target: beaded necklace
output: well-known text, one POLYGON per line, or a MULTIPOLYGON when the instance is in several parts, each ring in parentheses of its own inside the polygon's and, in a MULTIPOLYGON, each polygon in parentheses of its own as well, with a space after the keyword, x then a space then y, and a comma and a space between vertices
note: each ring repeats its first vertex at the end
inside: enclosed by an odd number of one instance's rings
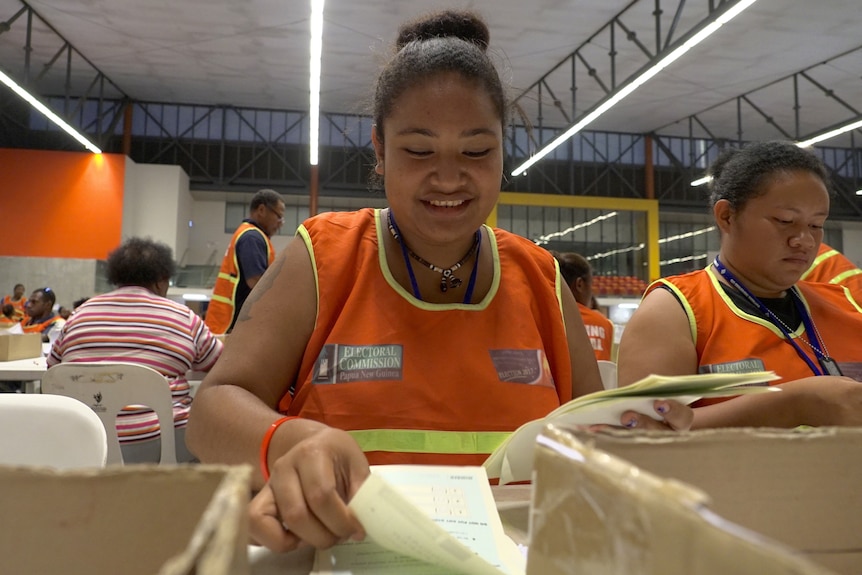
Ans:
POLYGON ((468 251, 459 261, 449 268, 442 268, 426 260, 411 250, 403 239, 390 208, 387 215, 389 230, 393 237, 400 245, 411 282, 412 291, 415 297, 420 300, 422 299, 412 266, 410 262, 410 257, 431 270, 441 274, 440 291, 444 293, 450 288, 459 288, 463 282, 460 278, 454 276, 454 272, 460 268, 475 252, 476 260, 468 284, 463 303, 470 303, 476 280, 481 242, 481 233, 479 229, 475 233, 473 243, 468 251))

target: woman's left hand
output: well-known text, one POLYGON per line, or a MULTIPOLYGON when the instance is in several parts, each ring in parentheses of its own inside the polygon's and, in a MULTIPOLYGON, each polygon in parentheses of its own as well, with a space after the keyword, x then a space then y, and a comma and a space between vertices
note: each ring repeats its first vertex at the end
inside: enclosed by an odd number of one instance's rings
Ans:
POLYGON ((658 420, 653 417, 632 411, 624 412, 620 420, 621 425, 627 429, 664 430, 686 431, 691 428, 694 418, 694 412, 692 408, 673 400, 656 400, 653 404, 654 411, 659 418, 658 420))

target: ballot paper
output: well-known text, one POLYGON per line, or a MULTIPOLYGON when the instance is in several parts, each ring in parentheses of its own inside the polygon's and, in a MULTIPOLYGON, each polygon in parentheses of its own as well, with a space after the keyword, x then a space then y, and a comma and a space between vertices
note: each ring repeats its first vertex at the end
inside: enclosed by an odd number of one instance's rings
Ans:
POLYGON ((347 542, 316 553, 313 575, 396 575, 464 574, 469 575, 522 575, 525 571, 525 560, 517 545, 505 535, 484 467, 472 466, 389 465, 371 467, 371 474, 349 504, 366 531, 367 537, 363 542, 347 542))
POLYGON ((781 388, 768 386, 767 382, 779 379, 771 370, 746 373, 716 373, 675 376, 662 376, 652 375, 628 386, 596 392, 576 398, 559 407, 543 418, 531 421, 521 426, 501 443, 483 464, 489 477, 499 479, 500 484, 529 481, 532 474, 534 449, 537 436, 548 422, 558 425, 608 425, 619 426, 623 412, 634 411, 659 419, 653 408, 654 401, 660 399, 672 399, 684 404, 690 404, 702 398, 724 397, 755 393, 779 392, 781 388))

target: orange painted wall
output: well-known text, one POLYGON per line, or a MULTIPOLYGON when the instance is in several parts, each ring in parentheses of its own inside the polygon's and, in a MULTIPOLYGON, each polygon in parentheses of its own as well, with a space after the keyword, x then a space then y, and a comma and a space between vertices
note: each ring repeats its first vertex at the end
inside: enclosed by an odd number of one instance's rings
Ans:
POLYGON ((0 256, 49 257, 95 259, 104 259, 110 251, 120 243, 124 184, 125 156, 114 154, 97 155, 87 152, 63 152, 0 148, 0 256))

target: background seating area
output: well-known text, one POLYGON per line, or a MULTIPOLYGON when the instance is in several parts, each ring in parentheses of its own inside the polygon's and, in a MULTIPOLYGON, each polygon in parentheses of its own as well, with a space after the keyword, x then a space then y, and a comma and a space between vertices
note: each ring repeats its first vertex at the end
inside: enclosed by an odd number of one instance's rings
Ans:
POLYGON ((632 276, 615 276, 593 275, 592 287, 593 293, 598 296, 607 296, 611 295, 632 296, 640 297, 648 286, 647 282, 639 278, 632 276))

